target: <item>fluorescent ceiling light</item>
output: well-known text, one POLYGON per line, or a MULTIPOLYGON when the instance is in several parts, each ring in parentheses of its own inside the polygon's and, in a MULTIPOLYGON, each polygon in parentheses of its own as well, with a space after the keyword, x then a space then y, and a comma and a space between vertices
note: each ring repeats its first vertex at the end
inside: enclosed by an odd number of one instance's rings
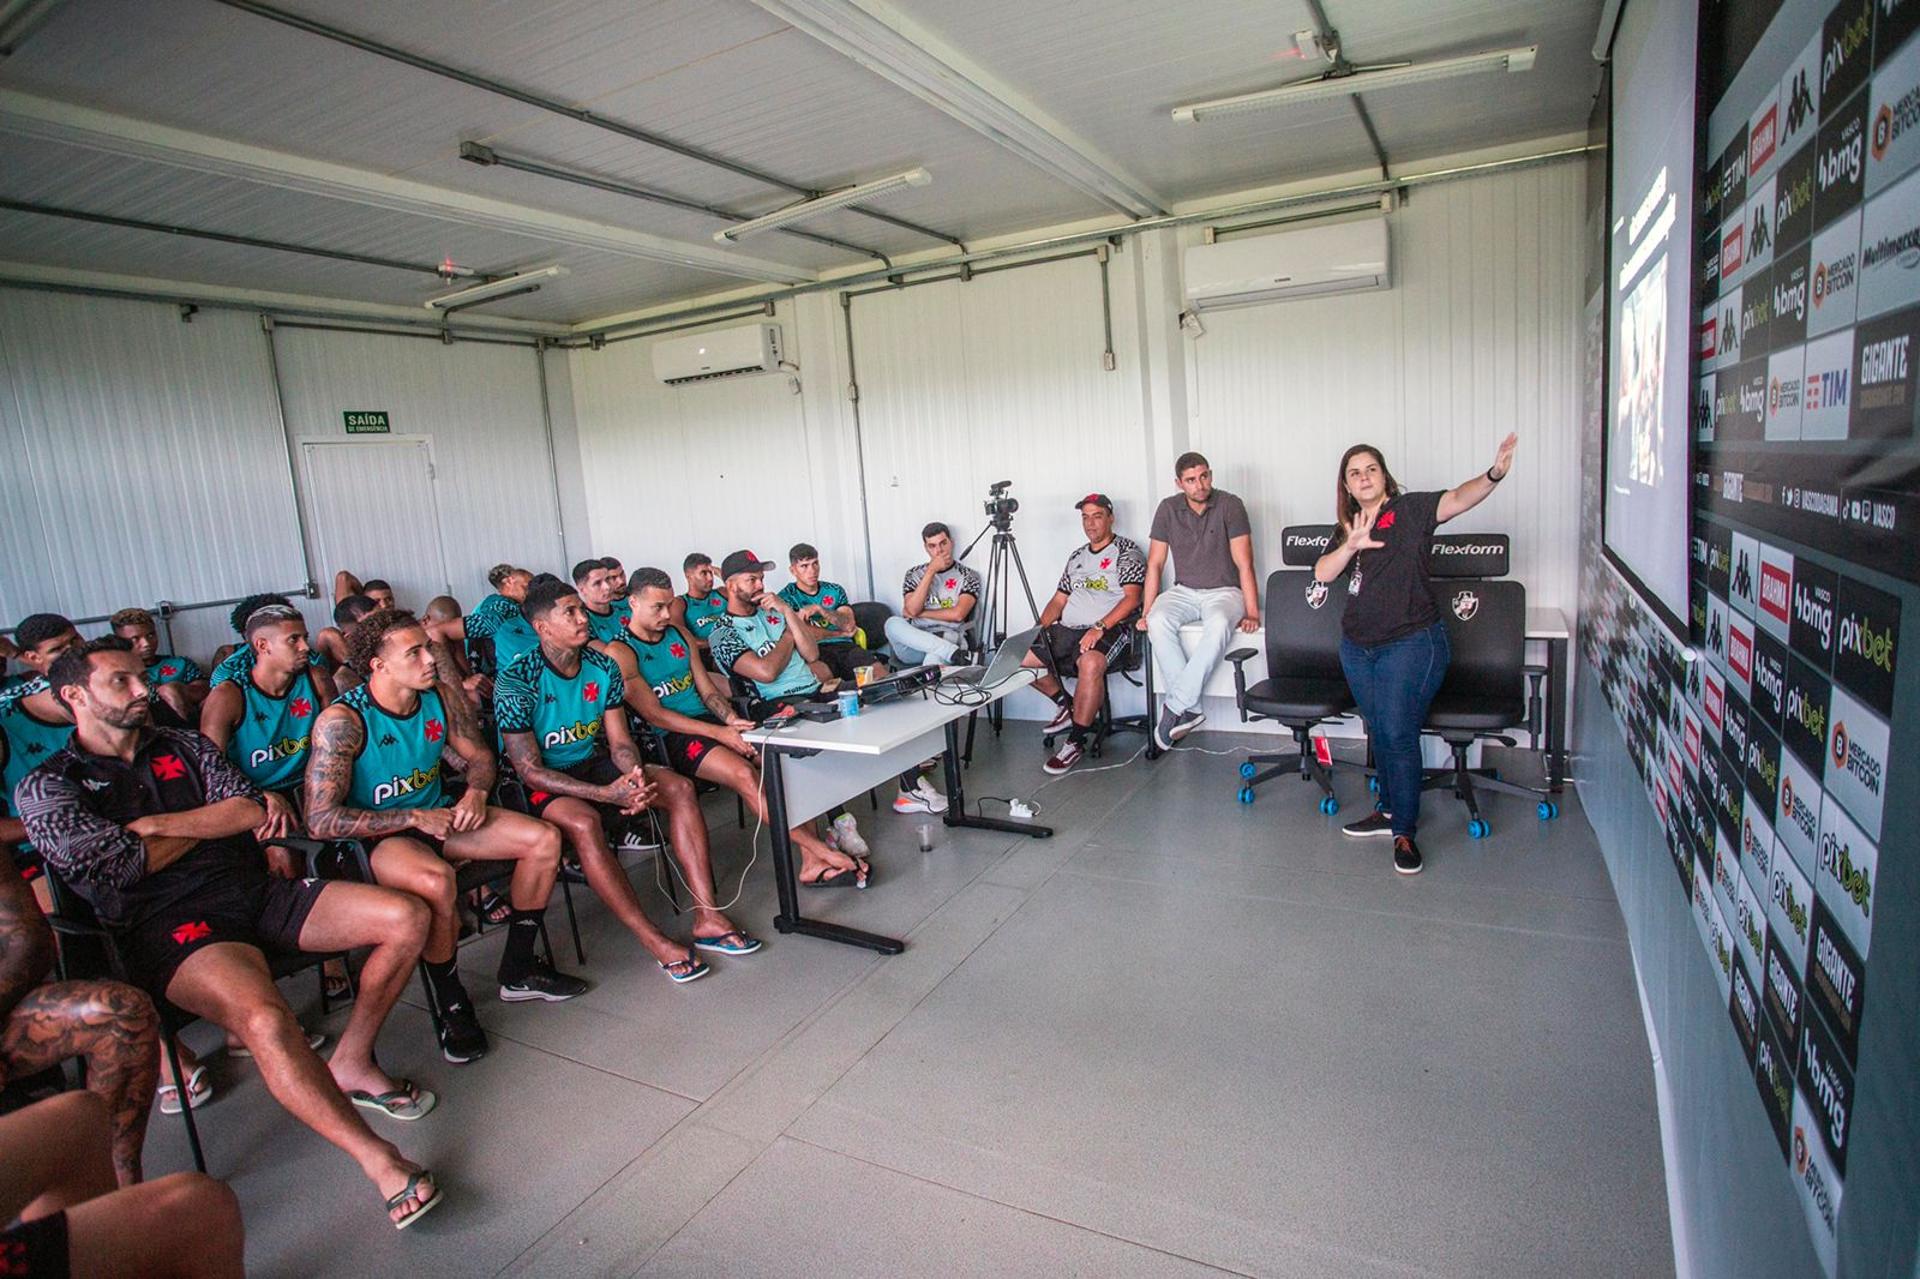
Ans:
POLYGON ((772 229, 852 204, 859 203, 907 187, 924 187, 932 181, 931 173, 922 166, 906 172, 845 188, 794 204, 759 217, 716 231, 713 237, 717 243, 727 244, 745 236, 772 229))
POLYGON ((537 289, 542 281, 559 278, 569 274, 568 268, 560 265, 552 265, 511 275, 430 298, 424 304, 427 309, 448 311, 460 309, 482 302, 537 289))
POLYGON ((1297 103, 1337 97, 1474 74, 1503 71, 1520 72, 1532 69, 1538 46, 1526 46, 1423 62, 1357 68, 1347 73, 1334 73, 1270 89, 1175 107, 1171 114, 1176 121, 1199 121, 1226 115, 1284 107, 1297 103))

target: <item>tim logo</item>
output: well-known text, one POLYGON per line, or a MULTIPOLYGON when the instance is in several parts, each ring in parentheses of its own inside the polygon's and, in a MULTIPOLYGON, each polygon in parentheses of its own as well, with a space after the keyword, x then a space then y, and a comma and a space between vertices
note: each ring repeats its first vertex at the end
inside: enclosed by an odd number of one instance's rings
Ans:
POLYGON ((1330 593, 1328 585, 1322 581, 1315 580, 1308 584, 1305 590, 1305 599, 1309 608, 1316 611, 1322 608, 1326 603, 1330 593))
POLYGON ((1470 590, 1463 589, 1454 596, 1451 602, 1451 608, 1457 619, 1463 622, 1472 621, 1480 606, 1480 599, 1476 593, 1470 590))

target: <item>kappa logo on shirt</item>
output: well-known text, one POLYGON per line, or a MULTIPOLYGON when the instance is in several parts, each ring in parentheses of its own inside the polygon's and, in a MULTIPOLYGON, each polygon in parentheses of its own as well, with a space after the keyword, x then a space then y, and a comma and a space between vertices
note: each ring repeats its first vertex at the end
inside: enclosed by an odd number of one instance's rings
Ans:
POLYGON ((153 758, 150 762, 150 770, 156 779, 162 781, 180 780, 186 776, 186 766, 179 757, 172 755, 161 755, 153 758))
POLYGON ((212 935, 212 930, 209 924, 203 920, 183 924, 172 931, 171 936, 177 945, 186 946, 206 939, 212 935))
POLYGON ((86 778, 82 780, 82 784, 88 789, 96 792, 104 790, 110 786, 110 782, 103 779, 86 778))
POLYGON ((424 734, 427 741, 432 742, 438 742, 442 740, 445 731, 443 722, 437 719, 428 719, 424 727, 424 734))

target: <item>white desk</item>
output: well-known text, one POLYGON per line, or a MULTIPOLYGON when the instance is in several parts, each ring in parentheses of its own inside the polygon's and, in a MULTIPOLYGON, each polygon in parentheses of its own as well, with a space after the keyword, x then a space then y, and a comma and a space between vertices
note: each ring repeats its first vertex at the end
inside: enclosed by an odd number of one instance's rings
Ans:
POLYGON ((971 713, 1031 684, 1039 672, 1024 668, 1014 676, 963 705, 936 701, 929 690, 863 709, 859 716, 822 722, 796 717, 747 730, 742 736, 761 750, 780 909, 774 920, 776 931, 822 937, 891 954, 904 950, 904 942, 801 916, 789 829, 938 755, 944 756, 949 806, 943 820, 947 826, 979 828, 1043 838, 1053 834, 1049 827, 970 815, 966 810, 956 725, 971 713))

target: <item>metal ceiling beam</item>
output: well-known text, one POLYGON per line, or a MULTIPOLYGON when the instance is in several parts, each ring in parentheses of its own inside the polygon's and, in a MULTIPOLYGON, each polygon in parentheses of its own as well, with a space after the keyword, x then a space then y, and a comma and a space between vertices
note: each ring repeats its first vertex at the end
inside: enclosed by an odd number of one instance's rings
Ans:
MULTIPOLYGON (((1351 72, 1352 66, 1342 47, 1337 29, 1333 28, 1321 0, 1305 0, 1315 23, 1315 30, 1322 48, 1327 50, 1335 70, 1351 72)), ((1354 92, 1350 99, 1357 117, 1366 134, 1384 180, 1390 177, 1390 166, 1387 152, 1360 93, 1354 92)))
MULTIPOLYGON (((501 151, 470 140, 459 145, 459 157, 482 167, 496 166, 713 216, 724 221, 738 223, 750 220, 750 215, 649 188, 616 181, 578 170, 501 151)), ((834 238, 794 228, 781 228, 784 233, 880 260, 891 265, 891 258, 877 250, 834 238)))
MULTIPOLYGON (((546 111, 808 198, 818 197, 824 192, 603 115, 292 12, 254 0, 214 0, 228 6, 323 38, 546 111)), ((851 205, 848 210, 964 249, 964 243, 951 235, 867 207, 851 205)))
POLYGON ((1146 184, 960 52, 883 0, 753 0, 759 7, 974 130, 1054 178, 1133 218, 1164 214, 1166 202, 1146 184))
MULTIPOLYGON (((56 218, 218 242, 436 276, 442 274, 439 264, 417 262, 185 226, 143 220, 0 197, 0 209, 56 218)), ((497 277, 482 274, 477 277, 483 282, 497 277)))
POLYGON ((64 0, 0 0, 0 57, 10 57, 64 0))
POLYGON ((817 272, 702 244, 676 240, 628 228, 444 188, 394 176, 206 135, 13 90, 0 89, 0 131, 351 202, 525 235, 553 244, 569 245, 768 283, 791 284, 818 279, 817 272))

